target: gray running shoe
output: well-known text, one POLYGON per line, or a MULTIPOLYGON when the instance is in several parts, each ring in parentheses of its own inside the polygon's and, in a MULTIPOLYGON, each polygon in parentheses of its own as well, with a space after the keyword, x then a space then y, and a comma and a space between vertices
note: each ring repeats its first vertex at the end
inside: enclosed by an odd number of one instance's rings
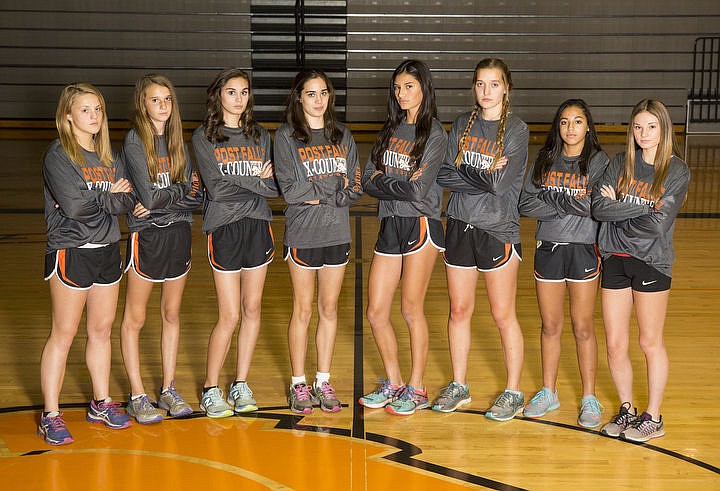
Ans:
POLYGON ((256 401, 253 397, 253 393, 246 382, 234 382, 231 386, 227 402, 234 407, 234 413, 243 413, 255 411, 258 409, 256 401))
POLYGON ((584 396, 581 401, 581 409, 578 421, 578 425, 588 428, 593 428, 599 426, 601 422, 601 416, 603 407, 594 395, 590 394, 591 395, 584 396))
POLYGON ((206 414, 210 418, 225 418, 233 415, 233 409, 225 402, 222 390, 217 387, 212 387, 202 394, 201 398, 200 407, 206 414))
POLYGON ((127 414, 135 418, 138 423, 143 424, 159 423, 163 420, 163 416, 159 413, 153 403, 147 395, 144 394, 136 399, 129 398, 126 408, 127 414))
POLYGON ((333 386, 327 382, 323 382, 319 387, 314 384, 312 390, 314 398, 319 405, 322 411, 327 412, 337 412, 341 410, 341 402, 337 399, 333 386))
POLYGON ((654 421, 649 413, 643 412, 641 416, 635 419, 631 426, 620 434, 621 439, 637 442, 645 442, 653 438, 661 437, 665 435, 664 426, 662 416, 660 416, 659 421, 654 421))
POLYGON ((192 407, 186 402, 184 400, 180 394, 174 389, 174 381, 169 388, 161 392, 157 407, 166 411, 171 417, 180 417, 189 416, 193 411, 192 407))
POLYGON ((554 392, 543 386, 528 403, 523 412, 524 416, 532 418, 538 418, 543 416, 548 412, 559 408, 560 406, 557 388, 554 392))
POLYGON ((455 411, 458 408, 471 402, 468 385, 463 385, 453 381, 444 388, 442 393, 437 397, 432 406, 432 410, 446 413, 455 411))
POLYGON ((610 422, 604 425, 600 431, 604 435, 617 438, 624 431, 629 428, 637 417, 637 410, 635 407, 633 413, 630 412, 631 406, 631 402, 624 402, 620 407, 619 412, 612 418, 610 422))
POLYGON ((524 404, 524 398, 522 394, 518 395, 506 390, 505 390, 496 398, 492 406, 485 414, 488 419, 499 421, 507 421, 513 418, 523 410, 524 404))
POLYGON ((288 401, 291 411, 296 413, 309 414, 313 411, 313 405, 310 387, 304 383, 299 383, 290 386, 288 401))

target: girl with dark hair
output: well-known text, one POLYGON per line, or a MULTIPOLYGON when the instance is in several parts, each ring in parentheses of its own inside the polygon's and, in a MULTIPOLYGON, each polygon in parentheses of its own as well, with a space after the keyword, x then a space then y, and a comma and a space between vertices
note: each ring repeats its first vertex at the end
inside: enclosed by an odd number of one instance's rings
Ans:
POLYGON ((147 74, 136 82, 134 98, 133 126, 126 136, 123 145, 123 155, 137 200, 135 208, 127 217, 127 224, 130 231, 126 253, 128 279, 124 312, 121 327, 121 342, 123 357, 131 389, 126 411, 141 424, 160 422, 164 417, 156 410, 155 402, 146 395, 140 372, 139 334, 145 322, 148 301, 155 283, 163 284, 160 304, 162 321, 161 348, 163 378, 158 406, 172 416, 186 416, 192 413, 192 409, 174 388, 174 381, 180 330, 180 311, 185 283, 190 268, 192 235, 191 231, 192 211, 202 203, 202 196, 197 175, 193 173, 186 146, 183 141, 180 111, 175 90, 171 82, 163 75, 147 74))
POLYGON ((192 143, 207 197, 203 214, 203 229, 207 234, 208 259, 212 268, 218 303, 219 318, 210 336, 207 360, 207 370, 200 405, 209 418, 219 418, 256 410, 257 405, 247 381, 248 372, 260 329, 261 302, 268 265, 274 257, 274 243, 270 222, 273 214, 265 198, 278 196, 271 155, 270 134, 256 122, 253 115, 253 99, 251 82, 247 73, 234 67, 219 73, 207 89, 207 111, 205 121, 193 134, 192 143), (226 402, 219 386, 220 373, 231 344, 238 322, 236 375, 226 402))
POLYGON ((665 434, 660 408, 669 372, 669 363, 663 337, 663 332, 674 259, 673 238, 675 219, 686 197, 690 179, 689 167, 680 158, 669 113, 663 102, 645 98, 633 108, 627 133, 626 151, 615 156, 593 191, 592 214, 601 223, 597 242, 604 262, 601 293, 609 368, 621 403, 619 411, 601 430, 603 434, 638 442, 644 442, 665 434), (633 306, 639 330, 639 344, 646 358, 648 386, 647 409, 639 417, 633 405, 633 371, 629 353, 629 332, 633 306))
POLYGON ((452 125, 445 160, 438 177, 438 183, 452 191, 447 207, 447 223, 445 260, 450 301, 448 332, 453 378, 433 404, 433 410, 450 412, 471 401, 467 379, 468 360, 471 341, 471 323, 476 297, 475 290, 480 272, 484 273, 491 313, 500 333, 507 376, 506 388, 496 399, 486 414, 488 418, 499 421, 510 420, 523 409, 524 398, 520 388, 520 378, 523 362, 523 337, 516 313, 517 274, 521 258, 518 202, 527 159, 529 133, 526 124, 510 111, 509 95, 512 88, 511 71, 501 59, 487 58, 479 62, 474 71, 473 84, 475 103, 473 110, 458 117, 452 125))
POLYGON ((430 71, 426 64, 416 60, 407 60, 400 64, 393 73, 389 90, 386 121, 375 143, 363 177, 363 184, 367 193, 379 199, 378 212, 381 223, 369 276, 367 316, 387 374, 376 390, 360 398, 359 403, 370 408, 385 408, 390 414, 409 415, 428 406, 428 398, 423 382, 428 350, 428 326, 424 311, 424 302, 430 278, 438 252, 444 250, 444 241, 441 214, 442 189, 435 182, 447 142, 447 135, 437 117, 435 98, 430 71), (392 300, 397 287, 401 286, 401 311, 409 329, 412 368, 409 380, 404 382, 399 364, 397 340, 391 320, 392 300))
POLYGON ((109 396, 109 382, 111 362, 111 329, 115 318, 122 266, 118 243, 120 232, 117 215, 129 212, 135 204, 130 182, 124 177, 120 159, 112 152, 103 96, 98 89, 88 83, 76 83, 65 87, 61 93, 56 112, 56 125, 59 136, 48 148, 43 161, 45 216, 47 227, 47 245, 45 259, 45 279, 49 282, 52 308, 52 322, 51 331, 42 353, 40 369, 44 406, 37 432, 52 446, 73 443, 59 409, 59 397, 63 382, 68 354, 86 306, 87 343, 85 352, 86 362, 92 381, 93 396, 87 416, 88 421, 105 424, 108 428, 117 429, 129 427, 132 421, 109 396))
POLYGON ((309 414, 315 402, 324 412, 338 412, 342 407, 329 380, 337 328, 337 306, 350 249, 349 205, 362 195, 356 145, 350 131, 335 119, 335 92, 332 84, 323 71, 305 68, 296 75, 285 112, 286 121, 275 133, 274 151, 278 182, 287 205, 285 212, 284 257, 288 265, 293 289, 293 310, 288 329, 288 341, 292 374, 288 400, 292 412, 309 414), (317 354, 317 370, 314 383, 309 387, 305 375, 305 359, 316 284, 317 290, 318 325, 315 338, 317 354))
POLYGON ((592 188, 605 170, 609 159, 600 147, 589 107, 582 99, 569 99, 560 105, 553 120, 549 134, 526 178, 520 201, 520 213, 537 219, 535 260, 534 264, 537 300, 542 321, 541 342, 543 386, 524 408, 524 416, 538 418, 560 406, 556 385, 561 349, 561 337, 564 321, 565 291, 569 292, 571 320, 575 339, 583 393, 578 421, 581 426, 591 428, 599 425, 602 407, 595 396, 595 378, 597 367, 597 342, 594 331, 594 308, 600 271, 600 259, 596 244, 598 224, 592 218, 590 212, 590 196, 592 188))

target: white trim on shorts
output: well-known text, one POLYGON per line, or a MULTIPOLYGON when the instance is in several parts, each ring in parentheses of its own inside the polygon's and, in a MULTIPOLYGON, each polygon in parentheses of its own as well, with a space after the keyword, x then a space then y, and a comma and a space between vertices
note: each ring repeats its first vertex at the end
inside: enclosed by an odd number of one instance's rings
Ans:
POLYGON ((302 269, 307 270, 319 270, 328 267, 328 268, 337 267, 344 267, 350 262, 350 258, 348 253, 347 259, 344 263, 340 264, 324 264, 318 267, 310 267, 298 264, 291 256, 290 251, 293 248, 288 246, 288 251, 286 255, 283 259, 286 263, 288 260, 288 256, 290 256, 290 261, 296 266, 302 269))
POLYGON ((269 260, 262 264, 255 267, 241 268, 237 270, 221 270, 214 267, 210 259, 209 250, 207 254, 209 264, 213 272, 224 273, 239 273, 243 271, 249 271, 259 269, 268 266, 273 260, 275 256, 273 255, 269 260))
MULTIPOLYGON (((138 277, 143 280, 154 283, 163 283, 166 281, 172 281, 180 279, 189 274, 192 264, 192 257, 190 261, 187 266, 187 270, 182 274, 176 277, 167 278, 161 279, 155 279, 147 278, 137 272, 134 259, 134 247, 131 246, 129 247, 130 251, 130 256, 127 260, 127 265, 122 272, 127 274, 131 267, 136 275, 138 277)), ((132 240, 132 235, 140 232, 131 232, 130 236, 127 240, 132 240)))
POLYGON ((555 280, 547 279, 539 279, 534 273, 534 277, 536 281, 546 283, 555 283, 566 282, 581 283, 590 282, 596 280, 600 278, 600 274, 598 271, 598 274, 592 278, 579 280, 567 278, 555 280))

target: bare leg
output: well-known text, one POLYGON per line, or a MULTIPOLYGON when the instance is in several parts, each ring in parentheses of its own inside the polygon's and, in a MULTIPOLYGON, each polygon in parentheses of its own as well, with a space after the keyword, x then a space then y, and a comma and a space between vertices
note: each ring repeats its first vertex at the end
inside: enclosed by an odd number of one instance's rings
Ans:
POLYGON ((607 289, 603 288, 601 293, 603 313, 603 318, 606 336, 608 363, 615 387, 621 402, 633 402, 633 371, 629 353, 629 332, 633 301, 633 295, 630 287, 622 289, 607 289))
POLYGON ((369 272, 367 317, 371 326, 375 341, 383 363, 386 375, 392 385, 403 385, 403 380, 399 365, 397 339, 390 318, 393 297, 400 281, 403 265, 403 259, 399 256, 386 256, 374 254, 369 272))
POLYGON ((316 335, 317 359, 317 371, 326 373, 330 373, 337 329, 337 312, 338 300, 341 290, 345 272, 345 265, 341 267, 325 267, 318 271, 318 325, 316 335))
POLYGON ((633 291, 633 296, 635 300, 636 312, 640 336, 640 346, 645 355, 647 367, 648 387, 648 404, 647 411, 656 421, 660 416, 660 407, 667 381, 669 370, 669 361, 663 338, 664 324, 669 294, 669 290, 649 293, 633 291))
POLYGON ((241 275, 241 303, 242 317, 237 340, 237 359, 236 380, 247 380, 250 365, 259 334, 261 322, 261 310, 262 298, 267 270, 267 265, 261 268, 243 271, 241 275))
POLYGON ((230 346, 233 334, 240 319, 240 272, 224 273, 213 270, 213 275, 218 303, 218 320, 212 331, 209 341, 208 348, 206 377, 204 387, 218 386, 219 376, 230 346))
POLYGON ((594 330, 594 310, 599 279, 588 282, 567 282, 570 296, 570 312, 576 345, 579 368, 582 382, 583 397, 595 393, 595 381, 597 369, 597 341, 594 330))
POLYGON ((479 273, 476 268, 459 268, 446 266, 447 278, 450 303, 450 310, 448 322, 448 332, 449 344, 453 374, 453 380, 461 384, 466 385, 469 354, 471 343, 471 324, 475 303, 476 289, 479 273))
POLYGON ((126 296, 120 335, 122 353, 126 372, 130 383, 131 395, 137 395, 145 393, 140 371, 139 336, 146 319, 146 309, 154 284, 139 277, 131 267, 127 274, 126 296))
POLYGON ((558 282, 536 281, 536 294, 542 322, 541 337, 542 371, 543 377, 543 386, 555 392, 561 352, 561 339, 564 322, 564 301, 566 286, 565 281, 558 282))
POLYGON ((88 293, 86 308, 88 338, 86 348, 86 362, 92 381, 95 400, 102 400, 109 396, 109 382, 111 363, 111 331, 116 314, 119 289, 119 282, 109 286, 92 286, 88 293))
POLYGON ((161 338, 162 369, 163 373, 162 388, 168 388, 173 382, 175 378, 175 371, 176 367, 181 323, 180 318, 180 311, 182 303, 182 298, 187 276, 187 275, 174 280, 164 282, 162 287, 161 304, 162 331, 161 338))
POLYGON ((288 342, 292 375, 298 377, 305 374, 305 360, 307 351, 308 329, 311 318, 315 288, 316 271, 299 267, 291 260, 287 260, 293 288, 293 310, 288 330, 288 342))

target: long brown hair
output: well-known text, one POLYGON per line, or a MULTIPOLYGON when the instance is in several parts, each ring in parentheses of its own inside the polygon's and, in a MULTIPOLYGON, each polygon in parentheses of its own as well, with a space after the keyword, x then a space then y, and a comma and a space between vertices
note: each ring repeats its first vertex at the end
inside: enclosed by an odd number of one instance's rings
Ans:
POLYGON ((228 68, 219 73, 207 89, 206 117, 203 123, 205 127, 205 135, 208 140, 214 144, 218 142, 223 142, 228 140, 227 136, 223 134, 222 127, 224 124, 224 116, 222 104, 222 90, 229 81, 234 78, 242 78, 247 82, 249 94, 247 104, 239 121, 240 128, 245 135, 252 138, 257 143, 259 142, 260 134, 259 126, 254 117, 254 99, 251 79, 247 72, 237 68, 228 68))
POLYGON ((176 92, 172 83, 165 76, 156 74, 146 74, 137 81, 134 93, 134 109, 131 120, 134 127, 143 145, 149 173, 151 180, 155 183, 159 170, 159 163, 157 151, 155 147, 155 138, 157 131, 147 112, 146 101, 147 90, 152 85, 158 85, 169 89, 172 102, 172 110, 169 118, 165 124, 164 133, 167 144, 167 151, 169 159, 169 170, 171 183, 183 182, 187 180, 185 173, 186 159, 185 148, 182 135, 182 124, 176 92))
POLYGON ((306 68, 297 73, 290 93, 288 97, 285 113, 285 120, 293 129, 292 137, 306 144, 310 142, 312 135, 305 116, 301 102, 301 97, 304 86, 309 81, 316 78, 321 78, 326 85, 328 92, 328 107, 323 115, 324 131, 325 138, 335 144, 341 141, 343 134, 342 130, 338 127, 335 114, 335 91, 333 85, 327 76, 323 71, 318 69, 306 68))
POLYGON ((622 196, 626 194, 634 177, 636 151, 639 147, 634 139, 633 126, 635 117, 642 112, 647 112, 656 117, 660 126, 660 138, 653 162, 654 170, 653 182, 649 192, 650 197, 654 200, 658 199, 662 193, 662 188, 666 179, 671 158, 674 153, 679 155, 679 150, 673 129, 672 121, 665 105, 658 100, 644 99, 635 105, 632 111, 627 131, 627 137, 625 157, 625 165, 619 177, 618 188, 618 194, 622 196))
MULTIPOLYGON (((504 138, 506 130, 508 117, 510 112, 510 104, 509 95, 513 87, 513 84, 510 70, 508 66, 502 59, 496 58, 485 58, 477 64, 474 71, 473 86, 477 82, 478 72, 482 69, 498 69, 502 75, 506 90, 503 97, 501 116, 499 121, 496 139, 498 149, 489 170, 494 170, 496 164, 504 149, 504 138)), ((455 164, 458 168, 462 161, 462 152, 466 141, 472 127, 481 111, 481 106, 476 102, 472 112, 464 130, 461 136, 458 140, 458 152, 455 160, 455 164)))
POLYGON ((98 99, 102 109, 103 116, 99 132, 93 137, 96 154, 101 162, 108 167, 112 165, 112 150, 109 135, 106 111, 106 103, 100 91, 90 83, 73 83, 63 88, 58 103, 56 111, 56 126, 62 146, 73 162, 82 165, 86 162, 81 147, 72 131, 72 125, 68 118, 73 104, 78 97, 87 94, 94 94, 98 99))

